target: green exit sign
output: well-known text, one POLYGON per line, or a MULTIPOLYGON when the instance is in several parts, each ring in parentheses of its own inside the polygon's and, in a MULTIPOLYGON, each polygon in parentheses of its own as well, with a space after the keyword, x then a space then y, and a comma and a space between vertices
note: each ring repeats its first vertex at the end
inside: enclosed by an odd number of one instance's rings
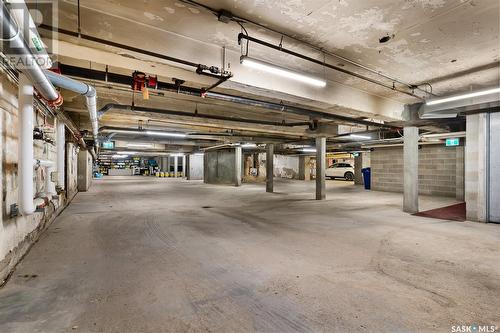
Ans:
POLYGON ((458 138, 447 138, 446 141, 446 146, 449 147, 455 146, 459 146, 460 142, 460 139, 458 138))

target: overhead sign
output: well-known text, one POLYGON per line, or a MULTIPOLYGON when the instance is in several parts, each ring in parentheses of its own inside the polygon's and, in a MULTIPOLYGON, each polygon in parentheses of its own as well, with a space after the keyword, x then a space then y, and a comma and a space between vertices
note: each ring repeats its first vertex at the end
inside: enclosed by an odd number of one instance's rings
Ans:
POLYGON ((458 138, 447 138, 446 141, 446 145, 447 147, 458 146, 460 145, 460 139, 458 138))
POLYGON ((114 149, 114 142, 112 141, 105 141, 103 142, 102 143, 102 148, 107 149, 114 149))

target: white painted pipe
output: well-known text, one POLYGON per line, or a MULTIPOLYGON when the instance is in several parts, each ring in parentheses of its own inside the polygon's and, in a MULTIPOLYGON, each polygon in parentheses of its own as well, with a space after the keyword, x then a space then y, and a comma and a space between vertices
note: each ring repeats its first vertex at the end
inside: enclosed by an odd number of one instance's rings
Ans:
POLYGON ((57 179, 57 185, 62 189, 64 189, 65 183, 65 127, 64 122, 58 121, 56 131, 57 159, 57 170, 58 174, 57 179))
POLYGON ((35 209, 33 198, 34 194, 33 179, 33 170, 34 166, 33 159, 34 154, 33 143, 33 123, 34 111, 33 107, 34 93, 33 85, 25 74, 19 73, 19 94, 18 98, 19 108, 19 122, 20 126, 18 163, 19 169, 19 188, 20 210, 24 215, 29 215, 34 213, 35 209))
POLYGON ((46 196, 56 195, 55 185, 52 181, 51 178, 52 172, 56 171, 55 170, 56 165, 57 164, 52 161, 48 160, 44 160, 38 159, 39 160, 34 160, 34 163, 38 166, 36 167, 41 167, 45 168, 45 183, 44 192, 46 196))

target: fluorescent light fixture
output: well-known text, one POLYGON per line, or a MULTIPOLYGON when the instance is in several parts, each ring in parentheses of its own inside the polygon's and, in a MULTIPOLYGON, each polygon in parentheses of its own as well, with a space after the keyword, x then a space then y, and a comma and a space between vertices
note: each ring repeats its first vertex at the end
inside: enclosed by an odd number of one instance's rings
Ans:
POLYGON ((117 151, 116 154, 121 155, 134 155, 138 153, 134 151, 133 151, 117 151))
POLYGON ((426 101, 426 105, 436 105, 450 102, 455 101, 471 98, 487 95, 498 93, 500 93, 500 87, 499 87, 497 88, 496 88, 480 91, 465 94, 448 97, 447 98, 437 99, 426 101))
POLYGON ((194 153, 195 156, 204 156, 204 153, 194 153))
POLYGON ((154 145, 150 144, 142 144, 136 143, 138 144, 133 143, 129 143, 128 145, 127 143, 127 147, 137 147, 146 148, 150 148, 154 145))
POLYGON ((246 144, 241 144, 241 147, 244 148, 254 148, 258 146, 254 143, 244 143, 246 144))
POLYGON ((263 71, 286 78, 294 80, 312 85, 319 87, 325 87, 327 81, 304 74, 289 70, 272 64, 251 58, 247 56, 242 56, 240 59, 241 64, 247 67, 263 71))
POLYGON ((351 134, 348 136, 352 138, 365 139, 371 139, 371 137, 370 136, 362 135, 355 134, 351 134))
POLYGON ((313 153, 314 151, 314 153, 318 151, 314 148, 304 148, 303 147, 302 152, 309 152, 313 153))
POLYGON ((116 159, 124 158, 128 157, 128 155, 116 154, 111 156, 113 157, 111 158, 116 159))
POLYGON ((148 131, 145 132, 146 135, 157 136, 174 137, 181 138, 185 138, 187 135, 183 133, 164 132, 148 131))
POLYGON ((169 154, 169 156, 174 157, 181 157, 185 155, 181 153, 176 153, 174 154, 169 154))

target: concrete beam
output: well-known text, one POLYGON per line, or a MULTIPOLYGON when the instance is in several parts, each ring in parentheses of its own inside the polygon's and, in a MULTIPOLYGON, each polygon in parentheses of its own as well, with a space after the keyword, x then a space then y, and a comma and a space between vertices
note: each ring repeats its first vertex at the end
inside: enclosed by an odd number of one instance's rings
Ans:
POLYGON ((272 193, 274 189, 274 182, 273 184, 274 176, 274 144, 267 144, 266 147, 266 192, 272 193))
POLYGON ((418 206, 418 151, 419 131, 417 127, 404 127, 404 148, 403 157, 404 161, 403 190, 403 211, 409 213, 418 213, 418 206))
POLYGON ((326 183, 325 179, 326 161, 326 137, 317 137, 316 140, 316 200, 322 200, 326 199, 326 183))
MULTIPOLYGON (((235 50, 227 49, 226 60, 231 63, 231 71, 237 74, 230 80, 224 83, 221 87, 238 91, 242 93, 252 93, 271 98, 278 98, 284 101, 301 104, 305 101, 315 101, 350 112, 371 117, 376 114, 386 119, 400 120, 404 104, 397 101, 375 95, 334 81, 329 81, 327 87, 319 90, 313 89, 302 83, 289 80, 283 80, 281 77, 249 69, 241 65, 239 60, 240 56, 239 46, 235 45, 235 50)), ((164 77, 182 77, 189 81, 196 82, 205 82, 206 78, 194 75, 194 70, 180 69, 181 65, 171 65, 162 60, 127 51, 124 57, 123 50, 107 48, 87 42, 68 38, 68 41, 59 40, 57 54, 61 56, 102 65, 111 65, 132 71, 141 70, 151 73, 151 64, 155 65, 154 74, 164 77), (136 59, 126 56, 132 53, 136 59)), ((220 45, 196 45, 192 39, 184 40, 160 33, 155 37, 162 41, 160 49, 155 51, 199 63, 209 64, 220 63, 220 45)), ((127 36, 120 36, 114 31, 114 38, 125 44, 137 45, 137 39, 131 39, 127 36)), ((96 28, 99 22, 108 21, 110 17, 101 17, 100 21, 96 19, 96 28)), ((140 35, 146 34, 150 37, 157 32, 152 29, 140 35)), ((97 35, 103 31, 98 31, 88 33, 97 35)))

